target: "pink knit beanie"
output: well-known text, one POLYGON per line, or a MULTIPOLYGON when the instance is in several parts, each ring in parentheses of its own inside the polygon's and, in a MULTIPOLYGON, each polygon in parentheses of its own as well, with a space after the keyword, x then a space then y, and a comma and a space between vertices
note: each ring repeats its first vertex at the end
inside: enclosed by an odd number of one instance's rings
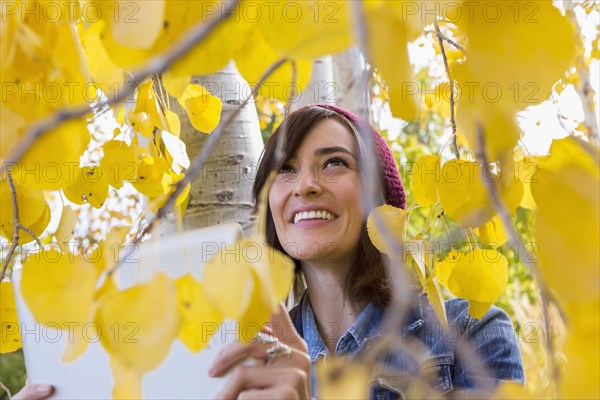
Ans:
POLYGON ((324 104, 316 104, 312 105, 328 109, 342 115, 353 123, 357 129, 361 128, 370 131, 373 135, 374 143, 382 169, 385 175, 386 195, 386 200, 387 204, 400 208, 405 209, 406 205, 405 193, 402 181, 395 163, 392 152, 385 140, 377 130, 369 124, 365 123, 363 119, 351 112, 334 105, 324 104))

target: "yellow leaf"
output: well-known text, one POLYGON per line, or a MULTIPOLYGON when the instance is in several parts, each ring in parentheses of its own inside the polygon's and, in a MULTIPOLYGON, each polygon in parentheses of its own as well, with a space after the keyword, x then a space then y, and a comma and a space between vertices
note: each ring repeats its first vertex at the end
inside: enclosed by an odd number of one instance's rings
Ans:
POLYGON ((28 257, 24 263, 22 275, 21 288, 24 298, 35 319, 42 324, 46 325, 50 324, 54 326, 58 325, 63 329, 67 329, 68 324, 78 323, 82 326, 91 321, 90 312, 94 295, 96 282, 98 276, 96 265, 85 260, 83 256, 69 253, 61 253, 52 248, 28 257))
POLYGON ((510 213, 514 213, 520 202, 523 194, 523 187, 520 181, 516 181, 506 174, 498 176, 482 169, 478 163, 453 159, 443 165, 441 176, 441 181, 438 187, 438 192, 441 205, 448 216, 455 220, 463 227, 477 227, 489 221, 496 212, 489 198, 482 179, 490 180, 497 185, 499 194, 506 205, 510 213))
POLYGON ((178 337, 190 351, 195 353, 203 349, 209 342, 213 334, 218 330, 223 318, 213 307, 207 299, 203 285, 194 278, 190 273, 175 281, 177 292, 179 308, 182 318, 182 322, 178 337))
POLYGON ((251 295, 246 309, 239 319, 238 328, 238 336, 242 342, 248 342, 253 339, 269 320, 273 312, 272 306, 270 303, 271 299, 264 295, 263 287, 260 280, 254 272, 253 273, 254 289, 251 295))
POLYGON ((81 38, 84 52, 95 84, 99 86, 103 93, 109 98, 113 97, 118 91, 123 88, 125 74, 122 68, 115 64, 110 58, 102 44, 100 37, 105 25, 105 21, 101 20, 90 25, 81 38))
POLYGON ((367 229, 369 237, 377 249, 381 252, 390 256, 394 255, 393 247, 388 244, 386 239, 396 241, 399 247, 404 240, 405 230, 405 226, 408 214, 409 213, 405 210, 385 204, 374 209, 370 214, 367 221, 367 229), (389 237, 384 237, 383 232, 379 232, 374 218, 374 213, 376 213, 380 216, 380 220, 385 226, 389 232, 389 237))
POLYGON ((0 283, 0 326, 2 338, 0 342, 0 354, 12 352, 17 350, 22 347, 21 338, 14 294, 13 283, 5 280, 0 283))
POLYGON ((475 233, 479 236, 483 244, 490 245, 495 248, 502 246, 508 239, 508 235, 503 226, 500 218, 497 214, 490 221, 476 229, 475 228, 475 233))
POLYGON ((258 321, 266 322, 278 305, 287 295, 291 288, 294 268, 293 262, 290 258, 265 244, 265 240, 256 234, 226 247, 216 254, 206 263, 203 274, 203 281, 207 297, 217 310, 226 318, 247 322, 256 325, 258 321))
POLYGON ((478 319, 482 319, 491 306, 493 302, 480 302, 473 300, 469 300, 469 314, 474 318, 478 319))
POLYGON ((452 278, 452 275, 457 264, 462 254, 457 251, 458 250, 452 249, 446 256, 443 260, 438 260, 435 266, 435 274, 440 284, 450 289, 455 296, 459 297, 464 298, 464 295, 459 287, 452 278))
POLYGON ((108 180, 106 175, 100 166, 85 166, 82 168, 78 168, 75 173, 75 181, 69 186, 64 188, 63 192, 69 201, 81 205, 87 203, 96 208, 102 207, 108 195, 108 180))
POLYGON ((598 300, 600 296, 600 289, 599 285, 600 275, 599 267, 600 263, 600 193, 594 189, 600 187, 600 179, 598 173, 593 173, 579 165, 565 165, 555 172, 542 169, 538 172, 538 181, 532 185, 532 191, 538 207, 535 228, 535 240, 545 279, 548 284, 556 289, 559 297, 571 301, 598 300), (574 266, 575 271, 567 266, 574 266))
POLYGON ((123 185, 123 180, 131 181, 135 180, 137 173, 137 163, 134 154, 133 147, 128 145, 124 141, 116 140, 111 140, 104 143, 102 147, 103 151, 103 156, 100 162, 100 166, 107 178, 109 184, 119 190, 123 185))
POLYGON ((538 158, 540 168, 553 171, 557 171, 567 165, 576 165, 586 170, 593 175, 599 175, 598 165, 600 164, 598 149, 587 142, 573 136, 569 136, 565 138, 553 140, 550 149, 549 156, 538 158))
POLYGON ((109 362, 113 378, 113 386, 112 395, 113 399, 126 399, 130 400, 141 399, 143 398, 142 383, 143 374, 132 368, 127 366, 116 357, 110 357, 109 362))
POLYGON ((536 174, 539 168, 538 161, 537 163, 533 157, 526 157, 516 163, 516 171, 518 178, 523 184, 524 191, 520 206, 529 209, 535 210, 537 207, 531 191, 531 183, 535 183, 538 179, 536 174))
POLYGON ((132 184, 139 192, 144 194, 151 198, 158 197, 170 191, 173 179, 170 173, 170 165, 165 159, 158 157, 152 157, 148 156, 141 159, 137 168, 137 175, 136 179, 132 184))
POLYGON ((128 119, 131 126, 136 132, 138 132, 144 136, 149 138, 153 136, 152 135, 154 130, 154 123, 151 119, 148 113, 143 112, 141 113, 135 113, 131 112, 128 116, 128 119))
POLYGON ((176 113, 169 110, 165 110, 165 114, 164 114, 166 121, 166 125, 161 128, 168 131, 174 135, 178 137, 180 136, 181 126, 180 118, 176 113))
POLYGON ((457 297, 459 293, 454 293, 454 287, 460 288, 459 292, 463 298, 484 303, 493 303, 503 292, 508 280, 508 261, 503 255, 495 250, 475 249, 467 253, 462 253, 459 257, 449 278, 449 288, 457 297))
MULTIPOLYGON (((48 207, 42 191, 29 189, 28 187, 15 184, 16 197, 17 205, 19 210, 18 217, 19 223, 27 227, 31 227, 42 218, 48 207)), ((7 181, 4 179, 0 184, 0 234, 11 242, 13 238, 14 218, 14 211, 11 192, 7 181)), ((20 245, 26 237, 22 235, 26 232, 20 231, 20 245)), ((27 235, 28 241, 32 239, 27 235)), ((39 230, 36 234, 40 234, 39 230)))
POLYGON ((100 336, 100 342, 111 357, 121 362, 123 366, 139 373, 145 373, 154 369, 162 362, 169 352, 172 342, 177 335, 180 325, 180 314, 178 309, 176 292, 174 284, 163 273, 158 273, 148 282, 131 287, 125 290, 107 295, 100 301, 95 320, 102 332, 114 332, 117 328, 117 334, 105 335, 100 336))
POLYGON ((350 11, 351 4, 345 1, 335 0, 327 2, 309 0, 298 2, 277 1, 270 3, 271 12, 266 6, 258 19, 257 24, 267 42, 282 55, 297 59, 311 59, 344 51, 353 45, 353 38, 350 21, 352 17, 350 11))
POLYGON ((186 146, 185 142, 180 139, 175 135, 172 134, 168 131, 165 130, 161 131, 161 138, 169 155, 170 155, 173 161, 181 168, 189 168, 190 164, 190 161, 186 151, 186 146))
POLYGON ((48 132, 36 141, 34 145, 29 149, 17 167, 13 176, 16 181, 31 188, 47 190, 57 190, 72 183, 76 170, 79 165, 79 160, 89 141, 89 134, 84 120, 72 120, 64 123, 48 132))
POLYGON ((148 49, 152 46, 162 31, 165 14, 165 0, 141 1, 131 1, 115 1, 109 2, 109 6, 104 6, 103 18, 110 26, 111 32, 116 42, 125 47, 148 49))
MULTIPOLYGON (((260 256, 257 261, 250 259, 255 272, 260 280, 263 297, 267 297, 266 303, 270 305, 271 311, 275 311, 281 301, 285 300, 291 288, 295 266, 293 260, 285 254, 265 244, 266 240, 262 240, 263 244, 260 247, 260 256)), ((253 235, 248 238, 248 241, 241 241, 245 245, 262 243, 259 235, 253 235)))
POLYGON ((119 260, 125 250, 124 245, 127 235, 131 229, 131 226, 113 226, 106 234, 105 240, 104 240, 99 243, 99 250, 103 260, 103 263, 98 263, 98 267, 100 268, 99 273, 112 268, 119 260))
POLYGON ((424 245, 422 241, 418 240, 410 240, 405 242, 405 249, 409 256, 408 260, 413 260, 415 264, 415 271, 422 287, 425 288, 427 287, 426 274, 427 266, 425 265, 424 252, 424 245))
POLYGON ((416 202, 422 206, 427 206, 435 204, 438 200, 437 187, 440 181, 440 156, 427 155, 419 158, 416 162, 414 168, 414 173, 412 176, 412 184, 411 191, 416 202))
MULTIPOLYGON (((91 343, 87 329, 90 325, 91 322, 83 326, 79 325, 73 327, 72 334, 72 340, 67 341, 61 359, 61 363, 70 363, 75 361, 85 353, 90 343, 91 343)), ((107 278, 102 285, 94 295, 94 299, 89 314, 91 319, 95 314, 98 305, 98 301, 104 296, 117 291, 118 290, 111 279, 107 278)), ((97 272, 100 273, 103 269, 104 262, 100 261, 95 264, 97 272)), ((98 260, 102 260, 101 254, 96 254, 95 256, 98 260)), ((102 332, 98 330, 98 337, 102 332)))
POLYGON ((150 78, 146 80, 138 87, 136 99, 136 105, 133 113, 136 114, 146 113, 151 121, 153 126, 160 126, 164 125, 162 115, 159 108, 157 95, 154 86, 154 81, 150 78))
MULTIPOLYGON (((50 222, 51 216, 51 211, 49 206, 46 202, 43 213, 38 220, 32 224, 27 226, 39 239, 44 232, 46 228, 50 222)), ((28 232, 21 230, 19 238, 19 244, 27 243, 33 241, 34 239, 28 232)))
POLYGON ((12 149, 18 142, 23 133, 27 121, 20 115, 4 104, 0 104, 0 114, 3 118, 0 118, 0 127, 2 134, 0 137, 0 157, 4 158, 10 154, 12 149))
MULTIPOLYGON (((489 95, 488 103, 492 106, 514 110, 521 110, 528 106, 540 103, 548 98, 554 85, 573 64, 575 55, 575 36, 572 25, 568 21, 551 2, 538 0, 527 3, 497 2, 486 2, 482 5, 490 12, 475 13, 472 18, 460 18, 455 22, 468 38, 466 50, 468 58, 464 66, 469 69, 472 79, 471 83, 479 83, 475 91, 485 92, 484 85, 497 86, 502 91, 494 105, 491 98, 496 96, 489 95), (523 38, 543 38, 543 40, 523 40, 523 38)), ((468 81, 460 81, 464 94, 468 93, 468 88, 462 84, 468 81)))
MULTIPOLYGON (((223 9, 223 2, 215 0, 203 1, 201 7, 197 3, 184 0, 170 0, 165 3, 165 10, 160 33, 150 48, 142 49, 122 46, 117 43, 110 30, 106 28, 103 33, 103 44, 115 63, 123 67, 139 66, 147 61, 150 57, 155 56, 171 47, 174 43, 182 39, 187 32, 189 28, 199 23, 205 23, 214 18, 224 19, 225 15, 219 15, 223 9)), ((201 75, 215 72, 223 68, 233 57, 236 50, 241 46, 248 24, 241 12, 241 7, 237 7, 236 11, 225 21, 218 26, 211 34, 173 65, 171 71, 175 76, 188 75, 201 75)))
POLYGON ((587 318, 593 318, 596 322, 596 329, 587 332, 577 331, 569 331, 563 351, 568 363, 564 369, 561 378, 559 386, 561 398, 594 399, 600 397, 600 389, 597 384, 600 373, 600 366, 598 362, 598 355, 600 352, 600 329, 597 328, 598 324, 598 308, 596 304, 595 311, 595 315, 588 315, 587 318))
POLYGON ((222 105, 221 100, 217 97, 210 94, 207 89, 200 85, 196 84, 189 84, 184 91, 183 95, 177 99, 179 103, 186 111, 189 119, 195 129, 205 133, 209 133, 216 128, 219 122, 221 113, 222 105))
POLYGON ((164 88, 170 95, 176 98, 180 97, 191 80, 191 76, 174 76, 170 70, 166 70, 161 76, 161 81, 164 88))
POLYGON ((70 206, 66 205, 62 208, 61 218, 58 225, 57 229, 54 234, 57 242, 61 248, 66 252, 68 248, 68 242, 70 242, 73 236, 75 227, 78 219, 78 215, 70 206))
POLYGON ((423 26, 416 18, 408 18, 400 9, 403 3, 399 2, 368 1, 362 3, 365 20, 365 25, 368 42, 369 60, 379 71, 389 87, 390 107, 393 115, 409 121, 414 118, 418 111, 419 97, 419 88, 418 81, 414 78, 408 55, 408 40, 414 40, 414 32, 419 30, 418 26, 423 26))
POLYGON ((427 283, 425 289, 429 303, 431 304, 436 315, 443 327, 448 325, 446 312, 444 300, 441 292, 437 278, 435 276, 431 276, 427 278, 427 283))
POLYGON ((338 400, 345 399, 349 399, 368 398, 368 387, 370 372, 366 365, 337 358, 328 358, 326 362, 322 359, 316 365, 316 373, 319 383, 318 390, 319 392, 318 399, 334 399, 338 400))
MULTIPOLYGON (((479 131, 486 141, 484 150, 488 161, 506 161, 510 156, 520 137, 520 132, 513 111, 503 109, 490 102, 488 95, 483 95, 481 91, 473 91, 473 95, 464 92, 457 103, 456 114, 456 121, 457 127, 464 136, 471 150, 476 153, 480 150, 479 131)), ((457 68, 454 72, 456 79, 460 79, 465 82, 472 83, 477 81, 462 68, 457 68)))
MULTIPOLYGON (((281 55, 266 42, 259 28, 256 26, 249 30, 246 36, 245 42, 241 49, 235 54, 235 63, 242 76, 252 85, 256 84, 267 69, 273 64, 280 59, 281 55)), ((311 77, 312 64, 312 60, 295 60, 296 74, 296 81, 292 83, 293 71, 291 61, 286 63, 277 69, 259 89, 259 94, 272 101, 277 100, 285 102, 291 98, 293 89, 299 94, 305 88, 311 77)))

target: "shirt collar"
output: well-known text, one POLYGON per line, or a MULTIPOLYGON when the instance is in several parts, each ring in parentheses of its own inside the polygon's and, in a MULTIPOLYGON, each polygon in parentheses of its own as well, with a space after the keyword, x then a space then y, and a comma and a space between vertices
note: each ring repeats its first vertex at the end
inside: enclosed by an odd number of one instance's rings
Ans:
MULTIPOLYGON (((380 323, 384 313, 384 308, 374 303, 369 303, 359 315, 351 327, 341 336, 336 345, 336 355, 340 356, 344 354, 354 357, 362 347, 364 342, 369 338, 382 335, 380 328, 380 323)), ((302 335, 307 344, 308 352, 312 362, 315 362, 318 358, 326 356, 329 352, 318 330, 313 310, 306 292, 300 300, 300 311, 302 319, 302 335)), ((402 335, 409 334, 420 328, 423 322, 423 301, 427 301, 424 295, 420 295, 414 307, 410 308, 404 320, 402 328, 402 335)))

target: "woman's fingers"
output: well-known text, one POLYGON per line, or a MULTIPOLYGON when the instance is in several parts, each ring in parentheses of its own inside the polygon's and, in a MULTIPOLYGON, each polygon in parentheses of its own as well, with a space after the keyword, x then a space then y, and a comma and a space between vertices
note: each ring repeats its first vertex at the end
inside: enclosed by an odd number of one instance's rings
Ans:
POLYGON ((295 400, 299 399, 297 393, 292 389, 288 387, 275 387, 277 388, 263 389, 256 389, 246 390, 242 392, 237 396, 237 400, 263 400, 268 399, 295 400))
POLYGON ((240 393, 255 390, 276 390, 279 392, 286 392, 291 395, 292 392, 296 393, 295 397, 301 397, 305 395, 307 384, 307 374, 303 371, 297 368, 278 368, 274 369, 266 367, 256 366, 239 366, 233 373, 222 391, 215 397, 218 399, 236 399, 240 393))
MULTIPOLYGON (((209 371, 209 376, 220 376, 245 358, 250 357, 260 360, 268 361, 268 350, 275 346, 277 342, 273 343, 264 343, 256 342, 254 343, 240 344, 234 343, 227 346, 217 354, 209 371)), ((306 369, 310 368, 310 359, 307 353, 295 349, 290 346, 291 353, 289 357, 284 355, 275 358, 269 359, 269 365, 273 365, 280 367, 295 366, 299 368, 306 369)))
POLYGON ((295 349, 305 352, 307 352, 307 346, 305 342, 296 330, 290 317, 284 305, 281 302, 277 311, 271 317, 270 325, 273 335, 283 343, 295 349))
POLYGON ((45 399, 51 395, 52 395, 54 389, 51 385, 45 384, 28 384, 20 391, 11 398, 14 400, 40 400, 45 399))

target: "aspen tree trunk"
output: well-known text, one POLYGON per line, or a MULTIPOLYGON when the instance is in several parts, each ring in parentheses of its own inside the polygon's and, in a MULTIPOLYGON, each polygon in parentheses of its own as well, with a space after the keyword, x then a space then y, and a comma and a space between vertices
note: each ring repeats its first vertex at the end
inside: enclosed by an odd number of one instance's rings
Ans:
POLYGON ((337 105, 365 118, 371 122, 370 112, 368 106, 370 103, 368 96, 368 92, 365 93, 360 83, 360 79, 366 68, 365 63, 360 51, 357 47, 353 47, 346 51, 333 56, 333 76, 336 86, 337 91, 336 95, 337 99, 337 105))
POLYGON ((309 104, 318 103, 326 103, 337 104, 337 99, 336 95, 337 89, 336 81, 334 81, 332 56, 328 55, 314 60, 310 81, 300 95, 296 98, 292 100, 290 111, 291 112, 309 104))
MULTIPOLYGON (((253 204, 251 190, 257 165, 263 146, 256 108, 252 98, 242 109, 233 123, 225 129, 201 173, 191 185, 189 204, 184 216, 184 226, 185 230, 225 223, 236 222, 242 226, 245 235, 249 234, 255 219, 253 215, 253 204)), ((224 122, 228 117, 250 94, 251 88, 237 70, 235 64, 232 60, 225 69, 213 74, 194 77, 191 81, 207 88, 209 92, 222 100, 223 106, 220 123, 224 122)), ((197 156, 208 138, 207 134, 194 130, 184 110, 173 98, 170 104, 181 120, 181 139, 185 142, 188 156, 191 160, 197 156)), ((173 213, 160 226, 161 235, 176 231, 175 217, 173 213)))

